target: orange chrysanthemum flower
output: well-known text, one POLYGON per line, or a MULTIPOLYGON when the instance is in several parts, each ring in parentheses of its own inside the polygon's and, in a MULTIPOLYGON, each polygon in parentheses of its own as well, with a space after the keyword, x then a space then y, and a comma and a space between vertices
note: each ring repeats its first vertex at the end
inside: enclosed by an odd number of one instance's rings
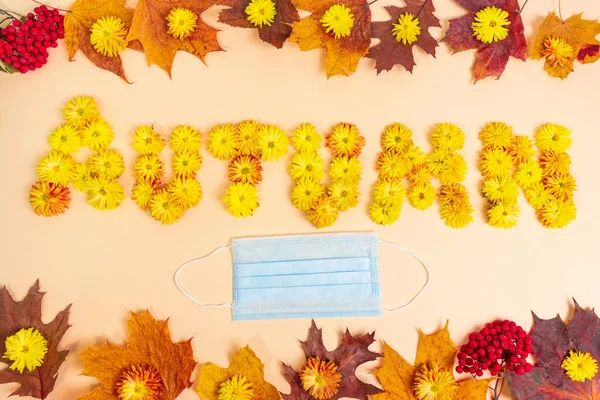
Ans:
POLYGON ((164 389, 162 379, 155 367, 144 364, 137 366, 133 365, 128 369, 124 371, 115 388, 119 396, 119 399, 126 400, 149 400, 158 399, 164 389))
POLYGON ((300 373, 300 377, 304 390, 313 397, 319 400, 326 400, 331 398, 337 394, 342 378, 341 373, 337 371, 337 366, 331 361, 321 360, 319 356, 309 358, 300 373))
POLYGON ((333 127, 332 131, 326 136, 326 146, 330 148, 334 157, 340 157, 338 156, 355 158, 360 155, 365 144, 365 139, 359 132, 355 125, 348 123, 341 123, 333 127))
POLYGON ((544 151, 540 157, 539 163, 543 171, 543 176, 554 175, 560 173, 569 173, 571 165, 571 160, 569 154, 565 152, 544 151))
POLYGON ((36 214, 46 217, 56 216, 65 212, 69 207, 71 199, 71 193, 68 187, 54 183, 44 182, 36 182, 32 187, 30 193, 30 201, 32 208, 36 214))
POLYGON ((252 185, 256 185, 262 181, 262 168, 259 158, 249 155, 241 155, 232 160, 229 166, 229 180, 234 183, 240 182, 243 183, 248 183, 252 185))

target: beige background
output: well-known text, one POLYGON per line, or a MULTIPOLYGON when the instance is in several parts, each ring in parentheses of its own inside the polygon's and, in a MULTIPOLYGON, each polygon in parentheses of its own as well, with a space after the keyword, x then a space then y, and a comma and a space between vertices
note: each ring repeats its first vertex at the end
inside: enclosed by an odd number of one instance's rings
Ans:
MULTIPOLYGON (((364 59, 353 77, 325 79, 321 51, 301 52, 291 43, 279 51, 260 41, 256 32, 216 24, 217 9, 211 9, 202 18, 223 30, 218 39, 227 52, 208 54, 206 66, 186 52, 177 54, 171 79, 158 67, 148 67, 142 54, 128 50, 122 55, 131 84, 93 66, 81 53, 69 64, 64 43, 52 51, 50 62, 44 69, 26 75, 0 76, 0 248, 0 283, 9 285, 13 294, 21 299, 35 279, 40 277, 43 290, 48 292, 43 309, 46 320, 72 302, 71 325, 61 345, 73 351, 66 361, 51 400, 71 400, 91 389, 96 381, 77 375, 83 370, 76 351, 107 338, 121 344, 125 337, 125 323, 129 311, 149 308, 157 319, 171 318, 170 326, 176 341, 192 337, 198 363, 211 361, 227 367, 232 351, 250 342, 266 364, 266 378, 283 391, 288 390, 277 359, 299 366, 303 359, 297 340, 306 338, 310 320, 281 320, 232 323, 229 310, 203 310, 179 293, 172 280, 178 265, 228 243, 232 237, 316 232, 288 198, 292 184, 286 168, 290 157, 265 165, 264 180, 260 187, 261 205, 253 218, 235 219, 228 214, 220 200, 227 185, 226 163, 215 160, 203 149, 204 163, 199 177, 204 188, 204 201, 175 226, 162 226, 128 200, 117 210, 105 213, 93 210, 76 191, 70 212, 48 220, 34 215, 28 204, 29 186, 36 181, 35 164, 48 150, 47 135, 61 120, 61 108, 73 95, 94 95, 116 132, 115 146, 123 153, 130 168, 135 156, 129 141, 136 126, 151 123, 166 136, 176 124, 192 124, 205 132, 214 124, 251 118, 277 124, 290 131, 301 122, 314 122, 323 133, 340 120, 355 123, 368 140, 361 160, 365 170, 360 207, 343 214, 328 232, 378 231, 383 238, 411 249, 428 262, 432 271, 432 285, 418 302, 406 310, 379 318, 321 319, 316 322, 324 328, 326 345, 333 348, 346 325, 355 335, 376 329, 376 339, 385 339, 410 361, 415 355, 418 326, 429 333, 450 319, 453 339, 460 343, 468 332, 493 318, 510 318, 529 328, 532 310, 547 318, 570 313, 572 295, 584 306, 600 305, 598 246, 600 214, 598 204, 598 128, 600 65, 576 66, 576 72, 565 81, 549 78, 540 62, 511 60, 502 79, 472 84, 470 69, 474 55, 472 51, 452 56, 442 43, 436 60, 416 50, 417 66, 412 76, 401 68, 376 76, 373 60, 364 59), (521 195, 522 214, 518 227, 505 232, 484 224, 483 201, 478 192, 481 177, 476 167, 479 148, 478 131, 487 121, 504 120, 520 133, 532 135, 537 126, 552 121, 573 129, 573 172, 580 186, 576 199, 580 215, 568 228, 556 231, 543 228, 521 195), (386 124, 402 121, 413 129, 416 143, 429 150, 428 134, 436 122, 458 123, 468 134, 464 153, 470 167, 466 183, 477 211, 475 222, 463 231, 447 228, 439 218, 437 205, 422 213, 406 204, 399 222, 383 229, 370 221, 367 211, 376 174, 374 164, 379 150, 378 137, 386 124)), ((381 269, 384 306, 389 307, 408 301, 423 282, 424 272, 409 256, 381 248, 381 269)), ((184 286, 209 303, 231 300, 231 261, 228 252, 183 274, 184 286)), ((557 0, 531 0, 523 13, 528 39, 546 14, 558 8, 557 0)), ((564 16, 583 11, 588 18, 600 18, 600 2, 587 0, 571 0, 562 5, 564 16)), ((444 20, 464 13, 449 0, 437 0, 438 16, 444 20)), ((3 7, 25 12, 35 5, 27 0, 0 0, 3 7)), ((372 6, 374 20, 386 19, 383 0, 372 6)), ((128 192, 134 182, 129 170, 121 180, 128 192)), ((0 385, 0 398, 5 398, 16 385, 0 385)), ((181 394, 183 400, 197 398, 192 391, 181 394)), ((67 8, 71 1, 61 0, 54 3, 67 8)), ((431 29, 438 39, 443 30, 431 29)))

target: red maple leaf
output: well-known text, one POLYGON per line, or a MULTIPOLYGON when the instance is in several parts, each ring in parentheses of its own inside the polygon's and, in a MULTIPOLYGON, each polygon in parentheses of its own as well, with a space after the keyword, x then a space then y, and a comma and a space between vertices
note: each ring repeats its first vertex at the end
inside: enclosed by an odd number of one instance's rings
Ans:
POLYGON ((429 32, 429 27, 441 27, 439 19, 434 15, 435 9, 432 0, 405 0, 407 6, 403 7, 389 6, 385 7, 386 11, 390 14, 391 19, 387 21, 371 22, 371 37, 380 39, 380 43, 370 49, 366 57, 374 59, 376 63, 377 74, 384 70, 388 71, 392 69, 394 65, 401 65, 408 71, 412 73, 415 63, 413 53, 413 48, 417 46, 427 53, 435 58, 435 50, 439 43, 433 38, 429 32), (398 22, 399 16, 405 13, 409 13, 419 19, 419 25, 421 32, 415 42, 409 45, 398 41, 392 33, 393 25, 398 22))
POLYGON ((455 53, 473 49, 477 50, 476 58, 473 67, 473 71, 476 81, 492 76, 499 78, 504 71, 511 55, 525 62, 527 53, 527 44, 524 33, 524 28, 520 13, 520 8, 517 0, 454 0, 470 13, 463 16, 449 21, 450 24, 445 38, 443 39, 455 53), (503 40, 488 44, 476 39, 473 33, 472 24, 476 13, 489 6, 497 7, 510 13, 508 19, 511 23, 508 28, 508 36, 503 40))

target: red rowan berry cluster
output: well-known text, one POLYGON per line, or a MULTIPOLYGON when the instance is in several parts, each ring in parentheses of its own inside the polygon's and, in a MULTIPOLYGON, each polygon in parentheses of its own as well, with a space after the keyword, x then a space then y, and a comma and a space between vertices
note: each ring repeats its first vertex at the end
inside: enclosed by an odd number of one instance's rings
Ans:
POLYGON ((524 329, 512 321, 506 320, 502 321, 498 320, 487 324, 478 332, 470 333, 468 343, 461 346, 457 356, 458 360, 457 373, 469 373, 478 377, 482 376, 485 370, 489 371, 492 376, 496 376, 503 370, 513 371, 520 376, 532 370, 532 365, 527 362, 527 357, 533 353, 532 340, 524 329))
MULTIPOLYGON (((18 19, 11 16, 11 24, 0 30, 0 60, 8 67, 23 74, 40 68, 47 63, 48 56, 48 48, 57 48, 57 41, 64 38, 64 27, 63 23, 64 17, 55 9, 50 10, 43 5, 34 9, 34 13, 29 13, 22 19, 18 19)), ((7 11, 5 14, 11 15, 7 11)))

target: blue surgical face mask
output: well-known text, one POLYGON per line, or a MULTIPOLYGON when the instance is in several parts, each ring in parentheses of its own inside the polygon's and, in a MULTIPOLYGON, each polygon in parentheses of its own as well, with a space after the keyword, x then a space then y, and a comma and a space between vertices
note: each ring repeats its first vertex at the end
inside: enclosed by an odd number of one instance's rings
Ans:
POLYGON ((183 294, 204 308, 230 307, 233 320, 251 320, 295 318, 382 316, 382 311, 394 312, 406 307, 416 300, 429 284, 429 271, 424 263, 413 253, 397 245, 379 240, 377 233, 344 233, 233 239, 230 246, 220 247, 207 256, 192 260, 179 268, 175 275, 176 285, 183 294), (408 304, 390 310, 382 309, 378 260, 378 247, 380 242, 408 252, 422 264, 427 273, 427 282, 408 304), (213 305, 203 304, 183 289, 179 281, 179 275, 190 264, 208 259, 220 251, 230 248, 233 253, 233 302, 213 305))

